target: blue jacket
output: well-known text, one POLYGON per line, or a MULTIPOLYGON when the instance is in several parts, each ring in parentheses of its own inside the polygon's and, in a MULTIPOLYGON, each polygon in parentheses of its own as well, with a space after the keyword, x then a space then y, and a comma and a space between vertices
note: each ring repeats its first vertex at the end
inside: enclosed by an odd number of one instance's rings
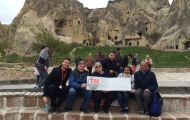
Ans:
POLYGON ((86 71, 82 72, 78 71, 78 69, 74 69, 76 70, 72 71, 69 77, 69 86, 77 89, 82 89, 82 85, 83 83, 87 83, 87 76, 90 74, 86 71))
POLYGON ((151 92, 157 91, 156 90, 158 87, 157 81, 156 77, 154 73, 148 70, 144 73, 141 71, 139 71, 134 74, 135 84, 134 88, 136 89, 141 88, 142 90, 149 89, 150 93, 151 92))

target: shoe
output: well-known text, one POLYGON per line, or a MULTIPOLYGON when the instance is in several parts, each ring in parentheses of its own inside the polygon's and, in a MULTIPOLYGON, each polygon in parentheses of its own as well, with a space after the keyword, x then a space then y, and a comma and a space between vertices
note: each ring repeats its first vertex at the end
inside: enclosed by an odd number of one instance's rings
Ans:
POLYGON ((91 113, 95 114, 99 112, 99 110, 95 110, 91 113))
POLYGON ((123 109, 125 110, 121 110, 120 113, 123 114, 128 114, 128 109, 123 109))
POLYGON ((149 115, 149 112, 144 113, 147 115, 149 115))
POLYGON ((140 115, 144 115, 144 111, 139 111, 138 114, 140 115))
POLYGON ((105 114, 108 114, 108 111, 105 111, 101 109, 101 112, 105 114))
POLYGON ((84 112, 85 113, 89 113, 89 111, 88 110, 83 108, 84 107, 80 107, 80 111, 84 112))
POLYGON ((53 108, 52 106, 48 111, 48 113, 53 113, 55 110, 54 106, 53 108))
POLYGON ((55 111, 56 111, 57 114, 60 114, 61 112, 61 111, 60 107, 57 107, 55 111))
POLYGON ((63 112, 67 112, 72 110, 72 108, 68 108, 66 106, 63 110, 63 112))

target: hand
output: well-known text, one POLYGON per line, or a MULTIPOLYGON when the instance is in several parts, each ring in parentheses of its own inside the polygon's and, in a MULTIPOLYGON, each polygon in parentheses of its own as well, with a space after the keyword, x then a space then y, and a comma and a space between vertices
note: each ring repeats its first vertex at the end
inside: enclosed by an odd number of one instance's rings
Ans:
POLYGON ((144 92, 150 92, 149 89, 145 89, 144 92))
POLYGON ((135 89, 131 89, 131 93, 135 93, 135 89))
POLYGON ((89 72, 89 70, 87 69, 84 70, 87 72, 89 72))
POLYGON ((112 70, 110 70, 111 75, 114 71, 112 70))
POLYGON ((45 96, 44 95, 43 100, 46 105, 48 103, 48 99, 47 96, 45 96))
POLYGON ((48 70, 47 66, 44 66, 44 70, 48 70))
POLYGON ((88 84, 84 83, 80 86, 83 88, 85 88, 87 85, 88 84))

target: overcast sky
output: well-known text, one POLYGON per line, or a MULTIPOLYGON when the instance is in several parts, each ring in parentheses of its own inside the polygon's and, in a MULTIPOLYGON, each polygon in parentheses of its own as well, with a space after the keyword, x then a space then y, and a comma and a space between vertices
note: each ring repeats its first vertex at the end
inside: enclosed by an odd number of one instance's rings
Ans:
MULTIPOLYGON (((10 24, 15 16, 19 13, 24 4, 25 0, 0 0, 0 22, 4 24, 10 24)), ((93 8, 99 8, 106 7, 107 5, 108 0, 77 0, 80 1, 82 4, 83 2, 84 7, 93 8)), ((169 0, 171 4, 171 2, 174 0, 169 0)))

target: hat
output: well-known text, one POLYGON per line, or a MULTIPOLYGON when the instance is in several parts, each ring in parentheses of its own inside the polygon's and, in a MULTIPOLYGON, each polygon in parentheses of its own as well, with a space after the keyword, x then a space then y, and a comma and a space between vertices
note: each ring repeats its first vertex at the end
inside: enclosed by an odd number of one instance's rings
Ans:
POLYGON ((117 48, 117 51, 122 50, 119 48, 117 48))

